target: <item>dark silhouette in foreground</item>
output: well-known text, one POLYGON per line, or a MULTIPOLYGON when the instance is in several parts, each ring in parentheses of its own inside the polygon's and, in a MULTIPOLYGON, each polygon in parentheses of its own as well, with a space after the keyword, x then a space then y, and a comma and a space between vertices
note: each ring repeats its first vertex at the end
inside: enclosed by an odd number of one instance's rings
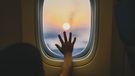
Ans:
POLYGON ((29 44, 23 43, 16 43, 18 44, 14 44, 9 46, 4 49, 3 48, 0 52, 0 76, 44 76, 43 68, 40 55, 40 51, 36 48, 33 46, 29 44))
MULTIPOLYGON (((40 51, 35 47, 29 44, 25 43, 16 43, 18 44, 14 44, 7 47, 1 50, 0 51, 0 76, 45 76, 44 73, 43 66, 41 58, 40 51)), ((72 68, 71 70, 72 66, 72 53, 74 44, 76 40, 76 38, 74 38, 73 42, 72 39, 72 33, 70 33, 69 40, 67 40, 66 32, 62 33, 64 34, 64 40, 62 39, 60 35, 58 35, 59 38, 62 46, 60 47, 57 43, 56 46, 64 56, 64 62, 61 73, 60 72, 60 76, 71 76, 72 68)))
POLYGON ((58 35, 59 39, 61 43, 61 47, 57 44, 55 44, 56 46, 59 50, 64 56, 64 62, 62 70, 60 76, 71 76, 72 74, 72 57, 73 47, 76 41, 76 36, 72 42, 72 33, 70 32, 69 36, 69 40, 67 40, 67 37, 66 32, 63 32, 64 38, 64 40, 62 39, 60 35, 58 35))

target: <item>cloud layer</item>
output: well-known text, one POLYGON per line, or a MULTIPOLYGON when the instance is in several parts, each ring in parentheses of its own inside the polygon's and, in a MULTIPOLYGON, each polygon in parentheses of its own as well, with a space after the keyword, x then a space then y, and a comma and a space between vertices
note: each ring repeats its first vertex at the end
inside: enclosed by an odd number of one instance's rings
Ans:
MULTIPOLYGON (((90 32, 90 26, 87 26, 87 27, 72 29, 68 31, 67 32, 67 38, 69 34, 70 31, 71 33, 72 31, 73 35, 72 37, 76 37, 77 39, 75 45, 74 44, 73 56, 75 56, 81 53, 82 52, 83 52, 87 45, 89 40, 90 32)), ((59 33, 62 37, 63 39, 63 32, 62 34, 63 30, 60 30, 54 27, 46 27, 46 29, 45 27, 43 31, 44 33, 43 32, 44 41, 46 45, 50 51, 51 52, 56 55, 61 56, 63 56, 56 47, 55 44, 60 44, 60 42, 57 36, 59 33)))

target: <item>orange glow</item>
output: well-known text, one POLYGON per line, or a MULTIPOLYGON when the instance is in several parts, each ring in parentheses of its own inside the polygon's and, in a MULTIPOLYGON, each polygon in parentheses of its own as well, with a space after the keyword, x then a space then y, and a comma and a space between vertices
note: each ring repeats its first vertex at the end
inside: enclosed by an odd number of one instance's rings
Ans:
POLYGON ((84 24, 89 25, 91 21, 90 16, 91 18, 91 11, 90 11, 91 9, 89 3, 90 5, 89 0, 46 0, 46 2, 44 2, 43 13, 43 25, 47 24, 51 24, 56 27, 56 26, 62 29, 63 28, 63 24, 66 22, 69 22, 70 26, 73 28, 84 25, 84 24))

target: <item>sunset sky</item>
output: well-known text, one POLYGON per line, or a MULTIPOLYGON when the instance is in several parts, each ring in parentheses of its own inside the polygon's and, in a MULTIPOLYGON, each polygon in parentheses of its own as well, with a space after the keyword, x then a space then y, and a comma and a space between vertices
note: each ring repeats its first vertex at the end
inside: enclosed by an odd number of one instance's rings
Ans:
POLYGON ((44 5, 43 14, 44 12, 43 23, 44 21, 44 25, 45 23, 52 24, 59 27, 60 29, 65 22, 69 22, 72 26, 73 27, 81 25, 85 25, 83 24, 87 25, 90 21, 90 18, 89 18, 91 14, 90 8, 90 4, 89 0, 45 0, 44 5))
POLYGON ((75 44, 75 48, 73 54, 73 56, 78 54, 84 50, 87 45, 89 38, 90 34, 91 22, 91 9, 89 0, 45 0, 43 7, 43 30, 44 40, 47 46, 50 50, 51 51, 59 55, 56 50, 58 49, 55 46, 56 43, 60 43, 59 42, 57 35, 60 34, 62 35, 62 33, 64 30, 67 32, 67 36, 69 32, 72 32, 73 34, 73 36, 77 37, 77 40, 75 44), (63 29, 65 28, 68 28, 68 30, 63 29), (66 26, 63 28, 64 25, 68 25, 66 26))

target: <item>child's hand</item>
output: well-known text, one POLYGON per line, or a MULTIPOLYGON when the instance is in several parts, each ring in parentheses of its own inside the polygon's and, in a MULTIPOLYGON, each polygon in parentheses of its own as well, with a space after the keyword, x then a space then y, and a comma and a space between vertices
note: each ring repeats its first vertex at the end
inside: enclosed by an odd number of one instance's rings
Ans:
POLYGON ((55 45, 63 55, 67 54, 68 53, 72 54, 73 50, 74 43, 76 42, 76 36, 72 42, 72 33, 70 32, 69 36, 69 40, 67 40, 66 32, 63 32, 64 38, 64 42, 60 35, 58 35, 60 41, 62 46, 61 47, 57 44, 55 44, 55 45))

